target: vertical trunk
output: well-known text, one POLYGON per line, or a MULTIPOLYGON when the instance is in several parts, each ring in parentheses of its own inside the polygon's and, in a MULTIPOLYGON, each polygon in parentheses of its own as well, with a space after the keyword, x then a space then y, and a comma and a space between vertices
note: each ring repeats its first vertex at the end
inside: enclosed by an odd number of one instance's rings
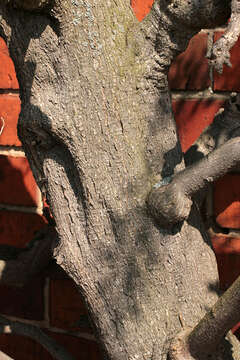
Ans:
POLYGON ((126 1, 100 0, 63 1, 57 0, 49 13, 33 13, 26 11, 0 5, 2 16, 2 34, 8 43, 16 68, 21 90, 22 109, 19 125, 19 132, 36 178, 42 190, 46 191, 56 223, 60 241, 55 253, 57 261, 74 280, 85 298, 98 337, 108 359, 117 360, 165 360, 170 341, 181 328, 195 325, 205 312, 216 300, 216 294, 209 289, 217 283, 217 271, 214 256, 202 226, 197 209, 193 206, 189 220, 169 230, 161 229, 149 215, 146 206, 146 198, 154 184, 184 167, 171 107, 171 100, 167 83, 167 71, 173 57, 186 46, 188 39, 203 26, 213 26, 224 20, 223 14, 225 7, 224 1, 205 2, 202 13, 194 12, 194 1, 187 12, 189 1, 182 1, 177 10, 161 1, 157 1, 151 15, 141 24, 137 23, 126 1), (198 24, 191 25, 189 20, 198 13, 198 24), (181 18, 186 12, 186 23, 181 23, 181 18))

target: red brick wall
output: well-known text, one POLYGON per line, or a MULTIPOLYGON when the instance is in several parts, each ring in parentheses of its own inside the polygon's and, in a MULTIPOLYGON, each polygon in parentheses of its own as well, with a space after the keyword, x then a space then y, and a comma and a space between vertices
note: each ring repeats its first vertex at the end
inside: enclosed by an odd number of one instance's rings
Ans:
MULTIPOLYGON (((221 31, 202 31, 191 40, 186 51, 177 58, 171 68, 169 75, 170 86, 173 92, 173 107, 183 151, 186 151, 196 139, 205 127, 212 122, 215 113, 221 107, 232 92, 240 90, 240 64, 239 60, 240 52, 240 40, 236 43, 231 52, 232 69, 224 65, 223 73, 220 75, 210 69, 205 57, 208 36, 213 38, 214 41, 220 37, 221 31)), ((214 184, 212 196, 208 200, 208 214, 218 226, 220 232, 212 235, 212 243, 216 254, 219 271, 221 289, 224 290, 233 282, 240 273, 240 174, 234 173, 225 176, 214 184)))
MULTIPOLYGON (((11 59, 4 41, 0 37, 0 133, 3 126, 0 142, 0 242, 23 247, 33 236, 34 232, 44 226, 45 220, 42 214, 42 199, 17 136, 16 128, 20 107, 20 102, 18 92, 18 84, 11 59)), ((63 345, 79 360, 100 360, 101 356, 89 326, 84 323, 86 312, 80 297, 73 284, 64 273, 53 267, 40 276, 22 289, 12 289, 5 286, 0 286, 1 293, 0 302, 0 313, 31 323, 39 325, 51 336, 57 340, 63 345)), ((222 75, 212 74, 205 56, 206 51, 207 37, 211 36, 216 40, 220 33, 211 31, 208 34, 205 30, 192 39, 187 50, 177 58, 171 68, 169 76, 170 85, 173 91, 173 106, 183 151, 187 150, 200 134, 203 129, 210 124, 217 110, 221 107, 231 91, 239 91, 240 85, 240 63, 238 59, 240 55, 240 40, 232 50, 232 68, 225 68, 222 75)), ((240 191, 238 174, 231 174, 226 176, 215 184, 212 198, 209 198, 208 205, 217 224, 224 229, 225 234, 229 229, 235 229, 235 235, 213 234, 212 239, 217 258, 222 289, 226 289, 240 273, 240 191)), ((0 349, 4 351, 17 360, 53 359, 42 347, 30 339, 8 335, 0 335, 0 349)), ((153 0, 132 0, 132 6, 138 19, 142 20, 151 7, 153 0)))

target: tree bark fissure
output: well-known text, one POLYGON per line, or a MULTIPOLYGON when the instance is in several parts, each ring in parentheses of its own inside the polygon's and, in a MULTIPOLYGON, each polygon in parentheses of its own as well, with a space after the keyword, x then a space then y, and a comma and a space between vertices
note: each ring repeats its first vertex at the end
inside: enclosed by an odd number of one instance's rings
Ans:
POLYGON ((170 341, 182 328, 181 317, 185 327, 193 327, 217 299, 217 295, 209 290, 210 285, 216 284, 218 278, 215 260, 196 208, 192 209, 189 219, 183 226, 165 230, 155 223, 147 210, 146 197, 155 183, 184 169, 184 164, 171 107, 171 101, 167 81, 167 72, 173 58, 185 48, 189 39, 202 28, 224 24, 229 14, 229 1, 203 0, 200 7, 199 2, 156 0, 150 15, 139 25, 126 1, 86 0, 77 1, 55 0, 37 12, 12 7, 12 2, 0 3, 1 25, 1 34, 7 42, 15 65, 21 91, 22 108, 19 123, 19 134, 39 186, 46 192, 55 219, 59 242, 55 250, 56 260, 73 279, 84 297, 99 340, 107 359, 118 360, 166 360, 170 341))

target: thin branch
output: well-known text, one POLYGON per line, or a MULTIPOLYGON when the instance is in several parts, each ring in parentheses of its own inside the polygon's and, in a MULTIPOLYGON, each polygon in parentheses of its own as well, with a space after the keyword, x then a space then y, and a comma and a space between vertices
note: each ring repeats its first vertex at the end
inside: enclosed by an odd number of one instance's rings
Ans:
POLYGON ((228 290, 223 294, 212 308, 202 319, 193 330, 187 330, 179 334, 174 340, 170 348, 169 355, 171 360, 201 359, 208 354, 214 353, 217 347, 230 329, 240 320, 240 277, 239 277, 228 290))
POLYGON ((192 204, 192 196, 223 175, 240 165, 240 137, 237 137, 228 141, 205 157, 203 159, 175 175, 168 185, 156 184, 148 198, 148 205, 151 213, 160 225, 165 227, 169 227, 188 218, 192 204))
POLYGON ((74 360, 73 356, 67 352, 67 350, 58 344, 55 340, 51 338, 47 335, 39 328, 33 325, 29 324, 22 323, 18 321, 13 321, 6 318, 0 315, 0 332, 7 334, 15 334, 24 336, 29 337, 39 343, 52 355, 54 359, 61 360, 74 360))
POLYGON ((28 281, 42 270, 46 268, 53 256, 53 250, 56 243, 56 233, 53 227, 48 226, 40 230, 35 237, 25 249, 21 249, 6 245, 0 245, 0 283, 4 283, 13 286, 23 286, 28 281))
POLYGON ((225 102, 224 107, 220 109, 214 118, 213 122, 204 130, 194 143, 187 151, 184 155, 184 159, 187 166, 191 165, 197 161, 198 161, 218 147, 222 145, 232 138, 239 136, 240 132, 240 125, 239 121, 240 113, 240 93, 232 93, 229 98, 227 102, 225 102))
POLYGON ((223 63, 231 67, 230 56, 230 51, 231 49, 237 41, 240 34, 240 4, 239 0, 232 0, 231 5, 231 18, 226 30, 220 39, 216 41, 213 47, 210 61, 213 65, 216 70, 221 74, 223 70, 223 63))

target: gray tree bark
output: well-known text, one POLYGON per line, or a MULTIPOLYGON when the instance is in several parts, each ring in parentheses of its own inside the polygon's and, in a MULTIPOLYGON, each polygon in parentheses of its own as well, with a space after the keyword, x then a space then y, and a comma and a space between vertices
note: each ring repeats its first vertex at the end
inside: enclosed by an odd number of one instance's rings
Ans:
MULTIPOLYGON (((167 72, 174 57, 186 48, 189 39, 202 28, 211 28, 225 23, 230 13, 230 0, 171 0, 156 0, 150 15, 141 23, 137 22, 127 0, 93 0, 17 1, 5 0, 0 3, 1 25, 0 35, 7 41, 16 69, 21 91, 22 109, 19 122, 19 134, 36 179, 42 191, 46 193, 55 219, 59 242, 55 250, 56 261, 73 279, 84 297, 98 338, 107 360, 166 360, 171 340, 183 329, 194 326, 217 299, 216 293, 210 290, 218 283, 216 263, 209 240, 203 227, 197 207, 193 203, 188 220, 169 229, 160 228, 148 211, 145 200, 155 184, 185 168, 171 107, 171 96, 168 89, 167 72)), ((224 340, 224 346, 213 352, 213 359, 235 359, 235 346, 224 340)))

